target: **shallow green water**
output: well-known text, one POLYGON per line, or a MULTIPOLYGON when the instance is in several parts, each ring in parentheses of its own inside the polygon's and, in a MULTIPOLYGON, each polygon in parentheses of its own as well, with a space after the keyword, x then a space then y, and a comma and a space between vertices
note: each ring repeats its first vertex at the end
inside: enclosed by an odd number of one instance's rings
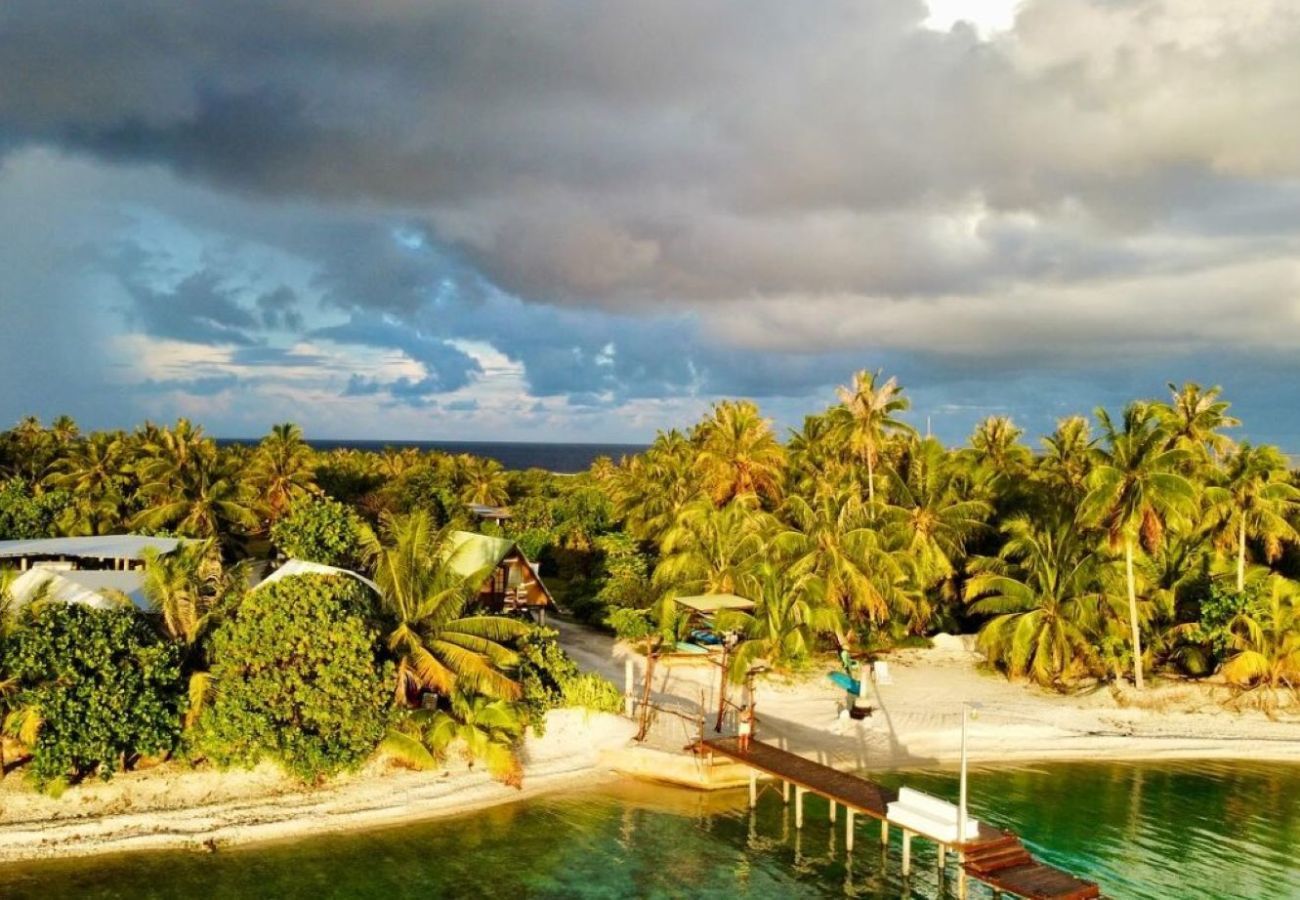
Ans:
MULTIPOLYGON (((746 808, 744 791, 712 796, 667 788, 637 785, 554 796, 415 825, 206 854, 156 853, 0 867, 0 898, 323 898, 552 897, 935 897, 939 886, 931 846, 915 844, 916 868, 907 885, 900 879, 898 838, 882 856, 876 823, 861 820, 852 861, 843 852, 843 813, 832 831, 824 802, 809 796, 801 835, 776 794, 766 791, 754 816, 746 808)), ((1135 764, 1109 763, 978 769, 972 773, 972 807, 978 815, 1020 832, 1041 856, 1101 883, 1109 896, 1167 898, 1300 898, 1300 766, 1223 763, 1135 764)), ((955 796, 955 773, 920 771, 881 778, 955 796)))

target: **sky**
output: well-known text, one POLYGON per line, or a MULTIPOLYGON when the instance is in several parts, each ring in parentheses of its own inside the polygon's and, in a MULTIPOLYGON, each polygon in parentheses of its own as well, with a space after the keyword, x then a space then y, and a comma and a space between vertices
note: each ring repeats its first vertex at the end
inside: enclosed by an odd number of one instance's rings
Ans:
POLYGON ((1057 417, 1167 394, 1166 381, 1220 384, 1251 438, 1300 449, 1300 6, 1290 0, 990 0, 822 0, 604 0, 230 0, 202 5, 160 0, 5 0, 0 22, 0 423, 69 413, 90 429, 192 417, 217 436, 253 436, 289 419, 317 438, 647 442, 658 429, 690 424, 720 398, 753 398, 782 430, 826 407, 858 368, 898 375, 913 403, 912 422, 956 443, 985 415, 1009 415, 1033 437, 1050 431, 1057 417))

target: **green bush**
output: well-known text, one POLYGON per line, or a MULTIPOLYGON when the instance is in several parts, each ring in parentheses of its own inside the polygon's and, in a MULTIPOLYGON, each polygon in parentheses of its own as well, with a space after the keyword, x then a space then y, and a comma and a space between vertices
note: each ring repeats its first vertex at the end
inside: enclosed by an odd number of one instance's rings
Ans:
POLYGON ((20 479, 12 479, 0 485, 0 540, 19 539, 33 539, 53 536, 56 532, 55 523, 62 512, 73 500, 65 491, 48 491, 36 496, 30 487, 20 479))
POLYGON ((285 556, 333 566, 347 566, 357 562, 361 521, 350 508, 339 502, 328 498, 307 497, 295 500, 286 514, 271 529, 272 544, 285 556))
POLYGON ((610 611, 605 621, 607 625, 612 628, 620 639, 632 642, 637 642, 645 640, 657 633, 658 629, 650 610, 625 608, 610 611))
POLYGON ((7 649, 9 675, 18 679, 19 691, 15 706, 39 717, 40 725, 32 750, 31 775, 42 787, 65 777, 80 778, 96 771, 105 780, 118 770, 121 760, 170 752, 179 740, 184 696, 178 649, 162 640, 133 609, 97 610, 81 604, 51 603, 28 606, 21 615, 18 628, 7 649))
POLYGON ((545 712, 555 708, 578 707, 599 711, 617 712, 622 707, 622 695, 612 683, 593 673, 583 673, 558 644, 556 631, 537 629, 518 642, 519 663, 517 675, 523 690, 519 703, 525 720, 539 735, 543 733, 545 712))
POLYGON ((392 708, 391 668, 379 661, 375 632, 366 624, 364 589, 351 577, 297 576, 249 593, 234 616, 214 632, 210 649, 218 695, 200 721, 200 745, 218 764, 251 766, 266 756, 277 761, 288 771, 307 781, 315 781, 359 765, 372 753, 384 735, 392 708))

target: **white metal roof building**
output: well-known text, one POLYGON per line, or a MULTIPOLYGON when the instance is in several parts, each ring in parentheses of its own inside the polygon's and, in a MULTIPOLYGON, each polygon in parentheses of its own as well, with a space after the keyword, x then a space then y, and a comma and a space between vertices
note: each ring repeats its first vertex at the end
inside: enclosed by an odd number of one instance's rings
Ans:
POLYGON ((305 575, 345 576, 355 579, 377 593, 382 593, 376 584, 367 578, 350 570, 313 562, 295 559, 290 559, 254 586, 253 590, 272 584, 289 577, 305 575))
POLYGON ((143 592, 143 573, 136 571, 88 570, 61 570, 37 567, 22 573, 10 584, 9 593, 18 607, 40 597, 52 601, 83 604, 98 609, 109 609, 120 605, 113 592, 125 595, 136 609, 149 612, 151 607, 143 592))
POLYGON ((115 535, 0 541, 0 560, 19 560, 21 569, 27 569, 33 560, 92 560, 99 563, 112 563, 121 568, 127 568, 131 562, 143 562, 146 549, 152 549, 161 554, 171 553, 185 541, 177 538, 125 534, 115 535))

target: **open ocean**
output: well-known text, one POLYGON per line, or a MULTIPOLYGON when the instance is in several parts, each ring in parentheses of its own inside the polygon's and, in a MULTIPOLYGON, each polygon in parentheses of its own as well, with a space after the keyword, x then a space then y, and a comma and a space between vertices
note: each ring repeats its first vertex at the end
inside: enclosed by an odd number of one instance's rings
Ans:
MULTIPOLYGON (((558 473, 574 473, 584 471, 600 456, 607 456, 616 461, 622 456, 639 453, 647 448, 644 444, 573 443, 537 442, 414 441, 390 440, 310 440, 306 441, 317 450, 330 450, 338 448, 349 448, 367 451, 380 451, 386 448, 413 448, 455 454, 465 453, 495 459, 508 469, 516 470, 532 468, 539 468, 558 473)), ((219 445, 256 444, 261 438, 224 438, 217 441, 219 445)))

